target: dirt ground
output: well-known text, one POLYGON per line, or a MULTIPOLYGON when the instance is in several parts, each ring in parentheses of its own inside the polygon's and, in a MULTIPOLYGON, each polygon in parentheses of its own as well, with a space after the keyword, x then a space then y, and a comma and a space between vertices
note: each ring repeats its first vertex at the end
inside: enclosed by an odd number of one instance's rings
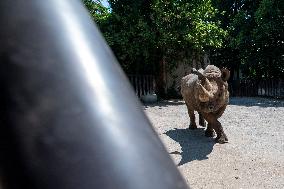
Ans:
POLYGON ((196 130, 188 130, 189 120, 184 102, 175 100, 169 101, 165 101, 150 105, 144 105, 144 110, 152 123, 156 131, 166 147, 169 153, 187 182, 192 189, 211 188, 209 189, 226 188, 234 188, 238 189, 243 188, 254 189, 265 188, 284 188, 284 101, 270 99, 256 98, 230 98, 230 104, 223 115, 220 120, 229 139, 229 143, 225 144, 216 144, 213 138, 208 138, 204 136, 204 128, 199 128, 196 130))

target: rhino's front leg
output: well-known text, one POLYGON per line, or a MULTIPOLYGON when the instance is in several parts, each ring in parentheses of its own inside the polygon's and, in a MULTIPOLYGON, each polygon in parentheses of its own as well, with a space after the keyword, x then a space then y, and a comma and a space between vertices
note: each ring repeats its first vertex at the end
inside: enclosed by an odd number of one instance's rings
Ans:
POLYGON ((195 120, 195 116, 194 111, 190 111, 189 109, 188 113, 190 118, 190 122, 189 129, 197 129, 197 126, 195 120))
POLYGON ((189 129, 197 129, 197 126, 195 121, 195 117, 194 110, 191 110, 187 104, 188 114, 190 118, 190 122, 189 129))
POLYGON ((217 135, 216 139, 214 140, 217 142, 222 144, 223 143, 227 143, 228 141, 228 139, 226 135, 223 130, 223 128, 220 122, 216 119, 216 120, 212 126, 215 131, 217 135))
POLYGON ((204 116, 208 123, 208 127, 209 126, 205 132, 205 136, 207 131, 208 135, 209 135, 209 131, 210 133, 212 129, 214 129, 217 135, 216 139, 215 140, 216 142, 221 143, 227 143, 228 141, 228 139, 226 135, 223 130, 223 128, 221 124, 213 114, 208 114, 204 116))

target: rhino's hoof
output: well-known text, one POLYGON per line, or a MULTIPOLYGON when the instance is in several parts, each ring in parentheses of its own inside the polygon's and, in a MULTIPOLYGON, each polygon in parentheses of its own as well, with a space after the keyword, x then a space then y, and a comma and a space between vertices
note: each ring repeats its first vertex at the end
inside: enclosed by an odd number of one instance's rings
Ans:
POLYGON ((222 136, 220 137, 218 139, 218 136, 215 140, 216 142, 221 144, 228 143, 228 140, 226 136, 222 136))
POLYGON ((189 125, 189 129, 192 130, 197 129, 197 126, 195 125, 189 125))
POLYGON ((208 137, 214 137, 214 131, 212 130, 205 130, 205 136, 208 137))

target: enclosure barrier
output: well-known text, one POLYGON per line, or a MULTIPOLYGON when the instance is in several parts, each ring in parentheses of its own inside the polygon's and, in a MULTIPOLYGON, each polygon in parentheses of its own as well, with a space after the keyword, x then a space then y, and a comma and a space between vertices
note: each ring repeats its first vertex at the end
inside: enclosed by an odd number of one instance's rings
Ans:
POLYGON ((34 0, 25 1, 21 0, 0 0, 0 7, 0 112, 0 124, 1 128, 0 137, 0 189, 7 189, 148 189, 183 189, 187 188, 186 184, 172 160, 148 121, 127 79, 101 35, 79 0, 46 0, 42 1, 34 0))
POLYGON ((152 94, 154 94, 156 89, 155 88, 155 77, 152 75, 128 75, 128 77, 130 81, 137 96, 140 97, 143 95, 152 94))
POLYGON ((242 79, 244 80, 234 81, 233 80, 233 84, 230 85, 232 89, 231 90, 233 96, 260 96, 267 97, 280 98, 284 98, 284 84, 283 80, 279 79, 272 79, 260 80, 256 80, 242 79))

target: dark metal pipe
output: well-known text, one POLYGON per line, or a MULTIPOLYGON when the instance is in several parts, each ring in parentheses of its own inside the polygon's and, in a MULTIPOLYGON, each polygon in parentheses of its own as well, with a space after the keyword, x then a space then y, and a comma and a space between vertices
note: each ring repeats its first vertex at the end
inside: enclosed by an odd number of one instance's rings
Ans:
POLYGON ((0 9, 0 119, 1 128, 0 135, 1 149, 0 160, 0 188, 79 189, 169 189, 188 188, 173 162, 145 116, 138 101, 133 92, 128 81, 96 27, 92 22, 82 4, 77 0, 46 0, 42 1, 34 0, 25 1, 21 0, 0 0, 0 9))

